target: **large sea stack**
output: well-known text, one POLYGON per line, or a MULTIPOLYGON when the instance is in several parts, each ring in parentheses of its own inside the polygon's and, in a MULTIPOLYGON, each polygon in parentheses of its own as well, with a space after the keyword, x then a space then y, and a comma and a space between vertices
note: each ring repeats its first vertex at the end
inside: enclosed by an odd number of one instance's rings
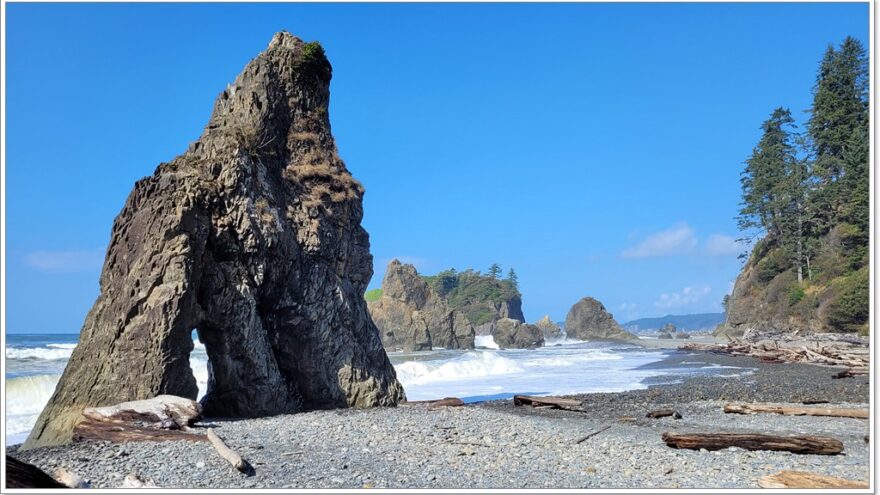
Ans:
POLYGON ((585 297, 579 301, 570 309, 565 321, 565 330, 568 337, 573 339, 593 341, 621 341, 634 340, 638 337, 624 330, 607 310, 602 303, 591 297, 585 297))
POLYGON ((338 155, 328 119, 330 66, 319 43, 307 43, 282 31, 270 43, 217 98, 212 115, 201 137, 182 155, 158 166, 154 174, 137 182, 115 222, 100 281, 101 294, 87 316, 77 345, 54 393, 24 446, 28 448, 68 442, 84 407, 107 405, 168 394, 196 399, 198 389, 189 362, 195 329, 210 359, 208 391, 202 402, 207 416, 253 417, 321 408, 395 405, 405 397, 362 297, 373 272, 368 235, 361 226, 363 187, 353 179, 338 155))

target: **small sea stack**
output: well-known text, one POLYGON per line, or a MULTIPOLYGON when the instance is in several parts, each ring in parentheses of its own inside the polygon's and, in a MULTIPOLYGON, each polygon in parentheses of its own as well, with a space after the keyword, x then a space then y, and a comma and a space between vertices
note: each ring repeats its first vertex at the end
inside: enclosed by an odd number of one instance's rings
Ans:
POLYGON ((569 310, 565 322, 565 329, 568 337, 580 340, 601 341, 624 341, 638 339, 632 333, 625 331, 599 301, 591 297, 584 297, 569 310))

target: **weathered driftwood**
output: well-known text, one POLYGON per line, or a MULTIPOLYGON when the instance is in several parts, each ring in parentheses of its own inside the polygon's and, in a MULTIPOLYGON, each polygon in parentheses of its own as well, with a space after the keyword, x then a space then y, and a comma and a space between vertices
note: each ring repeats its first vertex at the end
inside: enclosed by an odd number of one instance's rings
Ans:
POLYGON ((660 418, 672 416, 675 419, 682 419, 682 415, 676 411, 672 409, 659 409, 647 413, 645 417, 652 418, 660 418))
POLYGON ((197 442, 207 440, 207 436, 174 429, 164 429, 141 426, 120 422, 109 422, 86 419, 75 426, 72 439, 73 442, 92 441, 108 441, 116 443, 122 443, 136 441, 176 441, 181 440, 197 442))
POLYGON ((515 406, 529 405, 533 407, 542 406, 550 406, 554 408, 569 410, 581 411, 582 402, 580 400, 549 396, 545 397, 518 395, 513 396, 513 402, 515 406))
POLYGON ((761 413, 772 413, 776 414, 800 416, 806 415, 811 416, 824 416, 854 418, 860 418, 865 419, 869 418, 869 409, 803 407, 784 406, 768 404, 735 404, 731 403, 724 406, 724 413, 750 414, 761 413))
POLYGON ((231 449, 214 433, 213 429, 208 428, 207 433, 207 437, 219 455, 228 461, 234 468, 243 473, 250 474, 248 473, 254 472, 252 466, 243 458, 237 453, 231 449))
POLYGON ((58 468, 54 473, 54 478, 69 488, 80 489, 86 489, 91 488, 91 485, 80 476, 63 468, 58 468))
POLYGON ((199 403, 191 399, 170 395, 160 395, 150 399, 125 402, 110 406, 84 408, 83 415, 88 419, 99 421, 104 421, 147 424, 155 427, 172 429, 190 426, 201 417, 201 407, 199 403))
POLYGON ((19 460, 6 454, 6 488, 68 488, 63 484, 36 466, 19 460))
POLYGON ((751 433, 686 433, 664 432, 661 439, 669 446, 682 449, 694 449, 719 450, 731 447, 736 447, 748 450, 761 450, 784 451, 800 454, 835 455, 843 452, 843 444, 838 440, 830 437, 816 436, 802 436, 788 437, 751 433))
POLYGON ((587 435, 581 438, 576 441, 576 444, 580 444, 596 435, 605 431, 611 428, 612 425, 608 425, 587 435))
POLYGON ((800 488, 804 489, 815 488, 869 488, 869 484, 867 483, 840 478, 799 471, 781 471, 774 474, 765 476, 759 479, 758 483, 761 488, 800 488))
POLYGON ((832 334, 822 334, 800 337, 782 334, 762 334, 758 332, 751 332, 741 338, 723 344, 687 343, 680 346, 678 350, 723 353, 738 356, 748 356, 757 358, 769 363, 793 362, 834 366, 844 366, 859 370, 851 375, 867 373, 870 356, 867 340, 855 338, 844 339, 832 334))

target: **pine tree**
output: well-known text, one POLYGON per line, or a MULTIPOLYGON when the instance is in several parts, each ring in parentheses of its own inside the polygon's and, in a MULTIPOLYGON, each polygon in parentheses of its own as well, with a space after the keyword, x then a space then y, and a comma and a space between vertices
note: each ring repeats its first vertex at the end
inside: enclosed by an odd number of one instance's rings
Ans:
POLYGON ((849 188, 837 183, 853 167, 852 156, 848 159, 846 150, 853 145, 853 136, 867 126, 868 116, 868 64, 865 49, 858 40, 848 36, 837 51, 829 45, 821 62, 814 91, 814 97, 808 129, 811 138, 814 157, 812 171, 816 184, 814 192, 811 196, 811 209, 815 214, 819 229, 824 232, 837 221, 842 211, 847 209, 849 188))
POLYGON ((507 280, 511 285, 514 289, 518 289, 518 277, 516 273, 513 268, 510 268, 510 269, 507 276, 507 280))
POLYGON ((497 263, 493 263, 490 267, 488 273, 489 276, 496 279, 501 275, 502 271, 500 265, 497 263))
POLYGON ((781 224, 784 202, 780 197, 780 186, 791 168, 791 162, 796 155, 789 129, 794 123, 789 110, 782 108, 776 108, 768 120, 762 124, 763 134, 751 157, 745 161, 746 166, 741 179, 743 194, 743 202, 738 221, 741 230, 761 229, 771 237, 777 240, 782 237, 781 224))

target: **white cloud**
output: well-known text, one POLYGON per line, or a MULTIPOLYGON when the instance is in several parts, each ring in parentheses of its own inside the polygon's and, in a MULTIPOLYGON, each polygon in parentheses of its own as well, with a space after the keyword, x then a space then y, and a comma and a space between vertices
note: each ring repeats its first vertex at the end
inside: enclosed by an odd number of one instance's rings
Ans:
POLYGON ((625 250, 620 254, 625 258, 639 258, 676 255, 689 253, 695 248, 698 242, 691 227, 684 223, 680 223, 668 229, 649 235, 639 244, 631 248, 625 250))
POLYGON ((24 260, 25 264, 40 271, 48 273, 68 273, 92 271, 101 269, 104 258, 104 251, 94 250, 60 250, 58 251, 35 251, 25 255, 24 260))
POLYGON ((698 302, 705 296, 711 292, 711 287, 707 285, 697 285, 683 288, 680 292, 670 293, 672 294, 665 293, 661 294, 658 300, 654 304, 657 308, 664 309, 680 308, 694 304, 698 302))
POLYGON ((746 250, 746 246, 742 245, 733 237, 722 234, 713 234, 705 241, 703 249, 708 256, 718 256, 737 255, 746 250))

